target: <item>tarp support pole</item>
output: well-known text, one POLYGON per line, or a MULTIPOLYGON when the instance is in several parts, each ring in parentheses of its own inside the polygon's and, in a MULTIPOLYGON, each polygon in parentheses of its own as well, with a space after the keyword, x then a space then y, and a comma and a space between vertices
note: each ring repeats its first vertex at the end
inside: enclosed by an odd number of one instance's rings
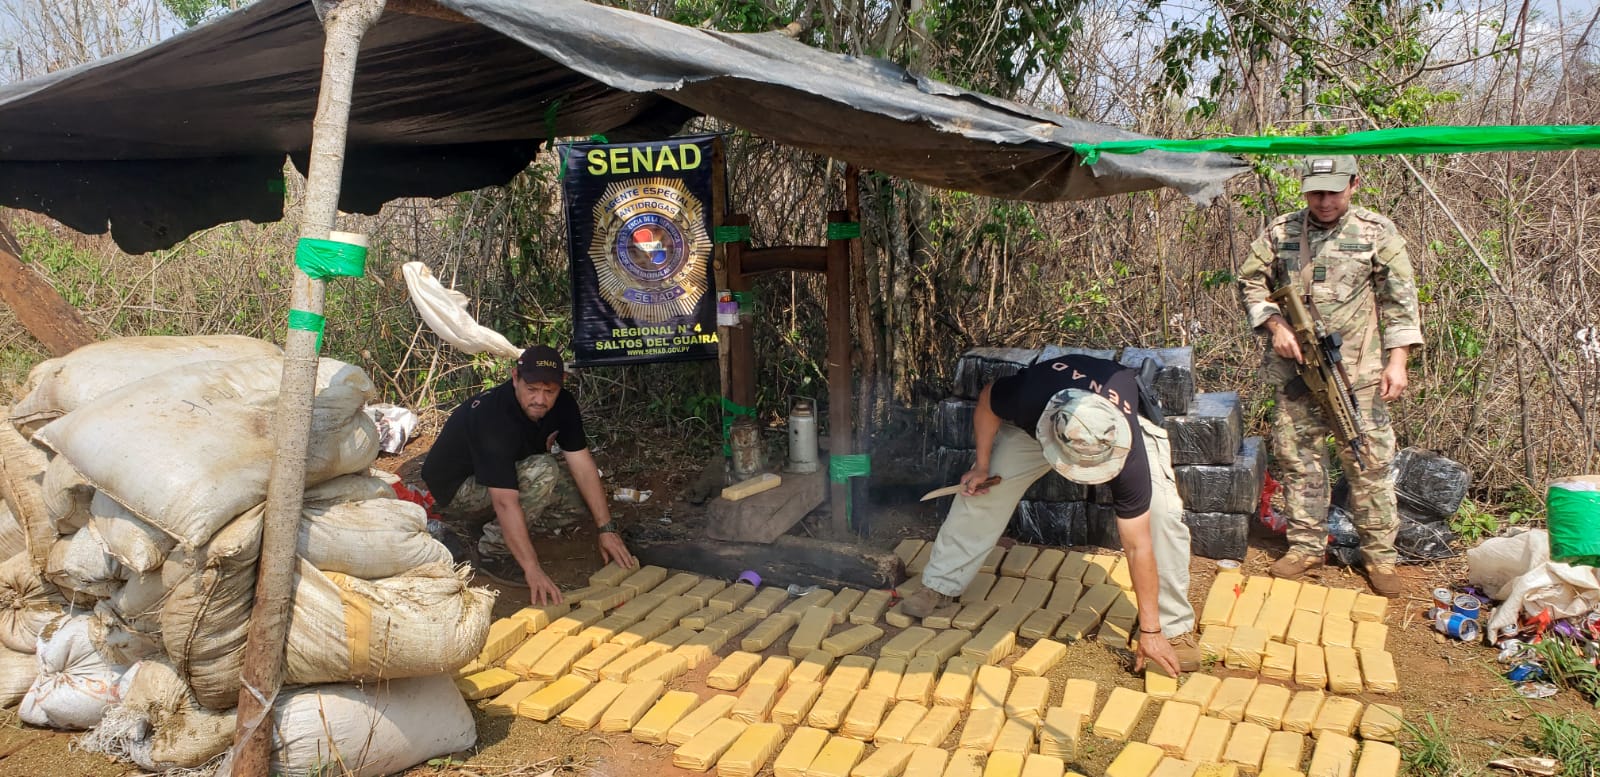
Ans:
MULTIPOLYGON (((747 408, 754 408, 756 403, 755 362, 753 339, 754 319, 745 321, 741 315, 741 326, 728 328, 728 339, 724 344, 730 354, 730 397, 733 402, 747 408)), ((744 242, 731 242, 726 244, 727 277, 728 289, 736 293, 749 294, 753 284, 744 271, 743 254, 748 244, 744 242)), ((727 225, 749 228, 750 220, 748 214, 732 214, 727 217, 727 225)))
MULTIPOLYGON (((850 239, 829 239, 827 245, 826 301, 827 331, 827 370, 829 405, 828 424, 829 456, 838 456, 856 453, 850 412, 854 395, 852 380, 850 281, 850 239)), ((844 537, 848 531, 848 503, 849 483, 830 479, 829 493, 831 524, 835 536, 844 537)), ((853 223, 849 210, 835 210, 828 213, 828 223, 853 223)))
POLYGON ((23 261, 20 243, 4 224, 0 224, 0 301, 10 307, 24 328, 56 357, 63 356, 79 347, 96 341, 95 334, 76 309, 70 305, 47 283, 23 261))
MULTIPOLYGON (((219 774, 225 777, 267 777, 271 756, 272 707, 284 678, 285 640, 292 603, 298 529, 301 518, 311 411, 317 371, 319 334, 303 328, 288 327, 276 419, 275 452, 268 486, 255 592, 244 660, 233 747, 219 774)), ((384 12, 385 0, 328 0, 324 19, 325 41, 322 77, 314 121, 300 237, 327 240, 336 223, 356 65, 362 38, 384 12)), ((291 309, 321 316, 324 309, 324 282, 312 279, 296 266, 292 271, 291 309)))

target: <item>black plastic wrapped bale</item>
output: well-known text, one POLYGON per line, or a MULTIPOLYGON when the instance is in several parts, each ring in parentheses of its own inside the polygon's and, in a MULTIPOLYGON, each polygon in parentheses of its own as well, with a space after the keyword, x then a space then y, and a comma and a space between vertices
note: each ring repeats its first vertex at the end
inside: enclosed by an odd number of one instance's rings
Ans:
POLYGON ((1153 349, 1129 347, 1123 350, 1120 359, 1122 365, 1138 369, 1146 359, 1155 359, 1158 366, 1153 388, 1159 405, 1165 415, 1183 415, 1187 413, 1196 392, 1192 348, 1185 347, 1153 349))
POLYGON ((1088 544, 1088 527, 1085 517, 1085 505, 1081 502, 1041 502, 1025 500, 1020 502, 1012 517, 1006 533, 1024 543, 1058 546, 1078 546, 1088 544))
POLYGON ((1184 511, 1183 520, 1191 532, 1191 554, 1207 558, 1243 560, 1247 549, 1249 528, 1251 516, 1247 514, 1223 513, 1199 513, 1184 511))
POLYGON ((973 423, 973 416, 977 401, 955 397, 950 397, 939 402, 936 412, 936 441, 940 446, 961 449, 975 449, 975 437, 973 423))
POLYGON ((976 460, 976 450, 970 449, 941 447, 936 451, 937 465, 936 470, 939 474, 938 482, 931 485, 929 489, 956 484, 962 475, 971 469, 976 460))
POLYGON ((1426 522, 1438 521, 1453 516, 1465 497, 1471 480, 1471 474, 1464 466, 1439 454, 1415 448, 1406 448, 1397 453, 1391 467, 1391 475, 1395 483, 1397 501, 1414 512, 1417 519, 1426 522))
POLYGON ((1083 355, 1110 361, 1116 361, 1117 353, 1115 349, 1098 349, 1068 346, 1052 346, 1043 347, 1035 363, 1050 361, 1068 355, 1083 355))
POLYGON ((1185 415, 1166 415, 1164 426, 1170 438, 1173 465, 1219 465, 1232 463, 1242 443, 1243 433, 1241 405, 1237 391, 1198 393, 1185 415))
POLYGON ((1122 550, 1120 535, 1114 510, 1111 506, 1084 502, 1087 531, 1087 544, 1093 545, 1113 550, 1122 550))
POLYGON ((976 399, 985 385, 999 378, 1013 375, 1032 363, 1040 353, 1037 349, 995 348, 976 348, 964 353, 958 362, 955 374, 953 394, 959 398, 976 399))
POLYGON ((1395 544, 1402 563, 1420 563, 1455 557, 1462 553, 1454 547, 1458 538, 1446 522, 1415 513, 1402 507, 1399 512, 1400 523, 1395 544))
POLYGON ((1086 501, 1100 505, 1112 505, 1114 502, 1114 494, 1109 484, 1096 484, 1092 485, 1084 486, 1087 493, 1086 501))
POLYGON ((1067 480, 1052 470, 1033 483, 1023 496, 1024 500, 1047 502, 1081 502, 1088 498, 1090 487, 1067 480))
POLYGON ((1362 566, 1362 556, 1360 548, 1360 536, 1356 529, 1351 515, 1345 508, 1338 506, 1330 506, 1327 519, 1328 539, 1327 559, 1329 563, 1352 567, 1362 566))
POLYGON ((1247 437, 1243 441, 1232 465, 1191 465, 1174 467, 1178 491, 1186 510, 1201 512, 1252 514, 1258 510, 1266 463, 1266 453, 1261 437, 1247 437))

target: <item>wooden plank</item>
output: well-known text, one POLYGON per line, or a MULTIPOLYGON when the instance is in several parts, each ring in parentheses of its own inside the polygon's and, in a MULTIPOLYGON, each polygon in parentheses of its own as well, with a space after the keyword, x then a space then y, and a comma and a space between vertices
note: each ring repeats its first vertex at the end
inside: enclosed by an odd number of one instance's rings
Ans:
POLYGON ((4 225, 0 223, 0 301, 10 307, 26 330, 55 356, 63 356, 79 347, 96 341, 96 335, 74 307, 68 304, 45 279, 22 259, 20 244, 4 225))

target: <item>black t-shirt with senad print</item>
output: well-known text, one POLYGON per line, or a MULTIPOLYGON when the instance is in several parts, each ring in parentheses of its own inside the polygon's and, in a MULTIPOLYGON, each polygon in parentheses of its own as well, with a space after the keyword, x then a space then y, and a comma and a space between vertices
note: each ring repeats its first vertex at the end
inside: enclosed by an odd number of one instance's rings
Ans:
POLYGON ((1125 416, 1132 432, 1130 449, 1122 471, 1110 481, 1116 515, 1122 518, 1136 517, 1150 510, 1152 491, 1151 473, 1138 418, 1139 392, 1136 371, 1112 361, 1081 355, 1068 355, 1053 360, 1037 363, 1012 376, 995 380, 990 393, 991 410, 1000 418, 1015 425, 1030 435, 1035 435, 1040 417, 1052 397, 1063 389, 1076 388, 1091 391, 1111 401, 1125 416))
POLYGON ((518 488, 516 463, 530 456, 548 452, 551 435, 563 451, 585 450, 587 443, 579 406, 570 391, 563 389, 548 412, 538 421, 530 420, 517 401, 514 386, 508 381, 467 400, 452 413, 424 461, 421 475, 440 508, 447 506, 468 477, 475 477, 479 484, 491 488, 518 488))

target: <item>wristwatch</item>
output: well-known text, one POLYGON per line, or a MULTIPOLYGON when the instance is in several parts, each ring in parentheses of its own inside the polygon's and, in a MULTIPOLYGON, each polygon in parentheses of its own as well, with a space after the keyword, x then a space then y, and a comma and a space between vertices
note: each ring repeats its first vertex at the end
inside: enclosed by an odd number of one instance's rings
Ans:
POLYGON ((597 533, 609 533, 618 534, 619 532, 613 520, 606 523, 596 528, 597 533))

